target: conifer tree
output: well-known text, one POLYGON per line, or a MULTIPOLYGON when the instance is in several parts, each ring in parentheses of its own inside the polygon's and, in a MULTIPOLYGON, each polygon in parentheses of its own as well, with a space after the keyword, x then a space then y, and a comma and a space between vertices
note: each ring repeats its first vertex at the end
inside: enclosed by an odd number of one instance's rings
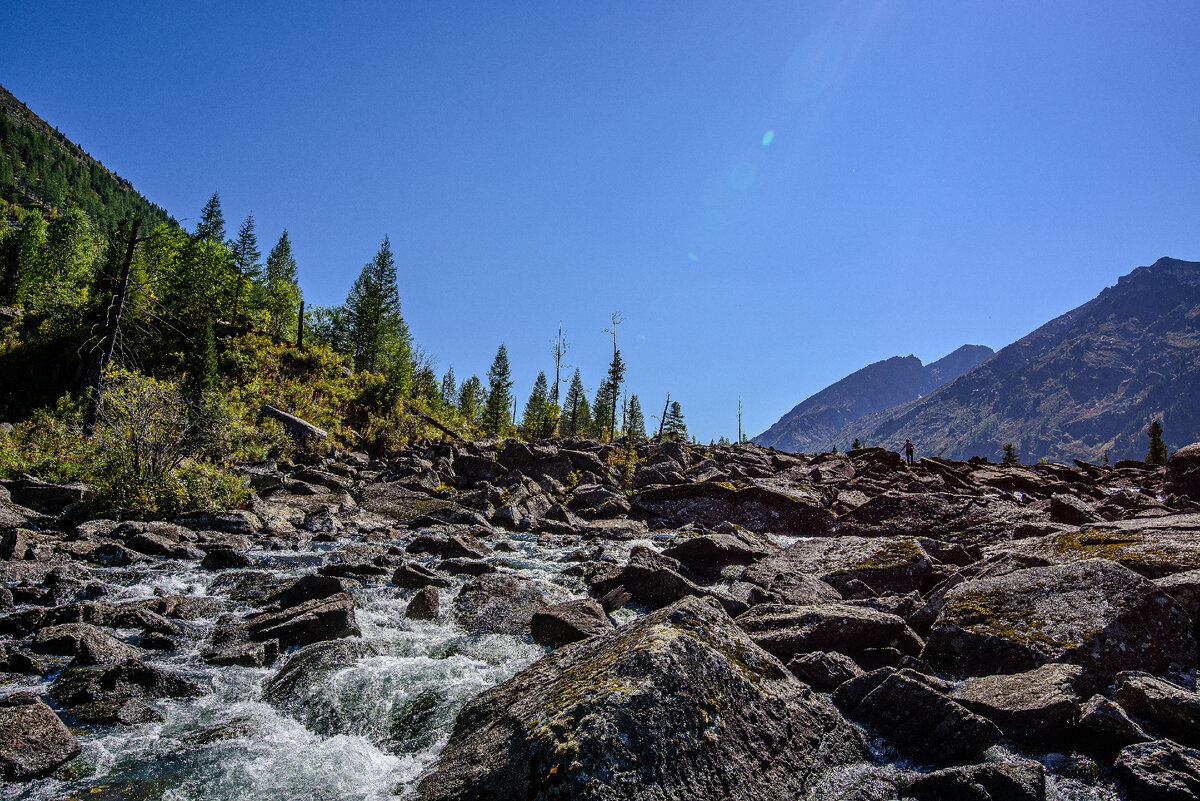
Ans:
POLYGON ((254 218, 252 212, 245 219, 239 229, 237 240, 233 242, 231 249, 233 267, 236 273, 232 312, 235 322, 238 319, 243 292, 247 282, 254 284, 261 278, 261 268, 259 261, 261 254, 258 248, 254 225, 254 218))
POLYGON ((194 237, 201 241, 211 241, 224 244, 225 240, 225 225, 218 192, 214 192, 205 204, 201 212, 201 216, 194 237))
POLYGON ((1014 465, 1020 463, 1020 458, 1013 443, 1009 442, 1004 445, 1002 449, 1004 454, 1001 463, 1003 465, 1014 465))
POLYGON ((645 419, 638 396, 634 393, 629 400, 626 418, 625 431, 627 436, 643 439, 646 439, 645 419))
POLYGON ((548 383, 544 372, 539 372, 535 385, 525 406, 522 418, 522 427, 527 438, 532 439, 538 439, 549 435, 547 430, 552 424, 552 418, 549 411, 550 400, 548 383))
POLYGON ((562 411, 563 423, 570 436, 577 436, 579 432, 590 427, 590 417, 584 387, 581 380, 580 371, 576 369, 563 400, 562 411))
POLYGON ((299 306, 301 297, 297 281, 297 266, 293 255, 287 230, 285 229, 268 256, 265 264, 266 300, 269 332, 274 336, 285 341, 295 341, 297 333, 296 328, 299 306))
POLYGON ((1162 438, 1163 430, 1161 420, 1153 420, 1149 427, 1147 434, 1149 438, 1149 445, 1145 463, 1153 465, 1162 465, 1166 463, 1167 459, 1167 448, 1162 438))
POLYGON ((5 303, 20 302, 28 296, 31 286, 44 271, 43 266, 47 233, 47 225, 40 212, 34 211, 22 216, 20 227, 7 232, 3 238, 3 250, 0 254, 0 276, 3 282, 0 286, 0 301, 5 303))
POLYGON ((457 389, 454 371, 451 365, 443 376, 441 386, 441 401, 444 408, 449 409, 455 409, 457 398, 457 389))
POLYGON ((373 261, 365 265, 347 297, 345 304, 349 340, 356 369, 371 372, 386 372, 393 383, 405 392, 411 376, 412 359, 411 338, 406 325, 400 314, 400 300, 397 285, 396 268, 386 235, 373 261))
POLYGON ((509 410, 512 404, 511 388, 512 384, 509 362, 505 345, 501 344, 487 375, 488 383, 488 392, 480 424, 483 432, 493 434, 501 434, 506 432, 510 424, 509 410))
POLYGON ((478 376, 474 375, 461 385, 458 395, 457 405, 460 413, 468 422, 473 424, 479 415, 481 403, 483 399, 483 392, 482 383, 478 376))
POLYGON ((601 383, 597 390, 591 407, 592 415, 592 427, 596 436, 600 438, 612 438, 615 426, 613 417, 616 395, 607 377, 601 383))
POLYGON ((687 431, 681 407, 678 401, 672 401, 664 422, 664 437, 674 439, 686 439, 687 435, 687 431))

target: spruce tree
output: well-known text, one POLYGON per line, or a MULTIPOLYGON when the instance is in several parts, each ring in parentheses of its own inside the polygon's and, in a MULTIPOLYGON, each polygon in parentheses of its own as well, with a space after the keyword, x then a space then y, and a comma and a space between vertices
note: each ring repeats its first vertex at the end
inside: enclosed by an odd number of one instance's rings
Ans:
POLYGON ((443 376, 441 386, 441 402, 443 407, 447 409, 455 409, 457 398, 457 388, 454 371, 451 365, 443 376))
POLYGON ((620 388, 623 381, 626 369, 619 350, 614 350, 614 355, 607 374, 607 382, 611 390, 611 410, 609 417, 613 424, 610 433, 610 440, 617 434, 617 401, 621 392, 620 388))
POLYGON ((211 241, 224 244, 225 240, 225 225, 218 192, 214 192, 205 204, 201 212, 201 216, 194 237, 201 241, 211 241))
POLYGON ((266 307, 269 332, 276 338, 291 342, 296 340, 298 314, 301 297, 297 281, 297 266, 293 255, 287 230, 285 229, 267 257, 265 268, 266 294, 266 307))
POLYGON ((261 254, 258 248, 254 225, 254 218, 252 212, 245 219, 239 229, 237 240, 233 242, 231 247, 232 261, 236 273, 233 303, 233 318, 237 321, 241 308, 241 303, 247 283, 256 284, 261 276, 261 268, 259 261, 261 254))
POLYGON ((601 383, 597 390, 591 407, 592 415, 592 426, 597 437, 602 439, 606 437, 611 438, 615 427, 613 415, 616 395, 607 377, 601 383))
POLYGON ((1001 465, 1014 465, 1020 463, 1020 458, 1013 443, 1009 442, 1004 445, 1002 449, 1004 454, 1001 461, 1001 465))
POLYGON ((462 383, 458 393, 457 406, 460 413, 469 423, 473 424, 479 415, 480 405, 483 399, 483 392, 482 383, 478 376, 473 375, 470 379, 462 383))
POLYGON ((522 427, 527 438, 532 440, 548 436, 546 431, 550 419, 549 410, 549 389, 546 377, 544 372, 539 372, 535 385, 525 406, 522 418, 522 427))
POLYGON ((1163 427, 1160 420, 1153 420, 1149 427, 1147 434, 1149 438, 1149 446, 1145 462, 1152 465, 1162 465, 1166 463, 1167 459, 1167 448, 1162 438, 1163 431, 1163 427))
POLYGON ((670 439, 686 439, 687 435, 687 431, 680 403, 672 400, 664 424, 664 437, 670 439))
POLYGON ((587 410, 587 401, 579 370, 576 369, 563 399, 562 410, 563 429, 569 432, 569 436, 577 436, 580 431, 585 429, 590 422, 590 415, 580 418, 580 409, 587 410), (583 421, 586 425, 580 425, 583 421))
POLYGON ((411 377, 412 360, 411 339, 406 325, 400 314, 400 300, 397 285, 396 268, 386 235, 373 260, 364 266, 348 295, 345 304, 350 344, 356 370, 387 373, 390 381, 405 392, 411 377))
POLYGON ((509 362, 505 345, 501 344, 487 375, 488 383, 488 392, 480 424, 483 431, 490 434, 501 434, 506 432, 510 425, 509 410, 512 404, 511 388, 512 384, 509 362))
POLYGON ((627 436, 643 439, 646 439, 645 419, 638 396, 634 394, 630 396, 626 418, 625 432, 627 436))

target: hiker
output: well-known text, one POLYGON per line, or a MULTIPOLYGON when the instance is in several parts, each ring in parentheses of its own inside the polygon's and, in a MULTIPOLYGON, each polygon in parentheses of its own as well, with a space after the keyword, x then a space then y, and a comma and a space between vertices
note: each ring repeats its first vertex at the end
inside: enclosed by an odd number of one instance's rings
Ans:
POLYGON ((910 439, 906 439, 905 443, 903 447, 905 457, 908 465, 914 465, 914 452, 915 448, 910 439))

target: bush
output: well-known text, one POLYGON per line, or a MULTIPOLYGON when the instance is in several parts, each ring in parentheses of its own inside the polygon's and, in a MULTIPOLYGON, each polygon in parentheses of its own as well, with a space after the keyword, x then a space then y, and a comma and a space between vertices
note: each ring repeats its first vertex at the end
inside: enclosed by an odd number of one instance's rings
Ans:
POLYGON ((172 517, 195 511, 212 512, 243 506, 249 497, 249 490, 242 478, 234 473, 211 464, 194 461, 188 461, 167 474, 153 499, 154 510, 161 515, 172 517))

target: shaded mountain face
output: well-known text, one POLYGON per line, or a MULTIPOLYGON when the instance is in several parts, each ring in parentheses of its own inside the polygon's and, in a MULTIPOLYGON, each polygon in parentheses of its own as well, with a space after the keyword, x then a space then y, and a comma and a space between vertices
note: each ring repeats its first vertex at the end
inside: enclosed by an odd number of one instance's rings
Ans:
POLYGON ((938 361, 925 365, 916 356, 894 357, 874 363, 840 380, 803 401, 766 431, 752 440, 760 446, 795 452, 824 452, 835 446, 845 449, 859 433, 846 433, 853 429, 856 421, 871 413, 916 399, 934 390, 993 355, 991 348, 979 345, 965 345, 938 361))
POLYGON ((1147 428, 1152 419, 1161 419, 1169 451, 1200 439, 1200 263, 1164 258, 1149 266, 1139 267, 1092 300, 1041 327, 925 397, 871 413, 837 431, 831 440, 839 443, 858 435, 870 444, 897 449, 908 436, 917 444, 918 453, 961 459, 977 456, 1000 458, 1005 443, 1013 443, 1023 461, 1084 459, 1099 460, 1106 451, 1112 459, 1145 457, 1148 443, 1147 428))

